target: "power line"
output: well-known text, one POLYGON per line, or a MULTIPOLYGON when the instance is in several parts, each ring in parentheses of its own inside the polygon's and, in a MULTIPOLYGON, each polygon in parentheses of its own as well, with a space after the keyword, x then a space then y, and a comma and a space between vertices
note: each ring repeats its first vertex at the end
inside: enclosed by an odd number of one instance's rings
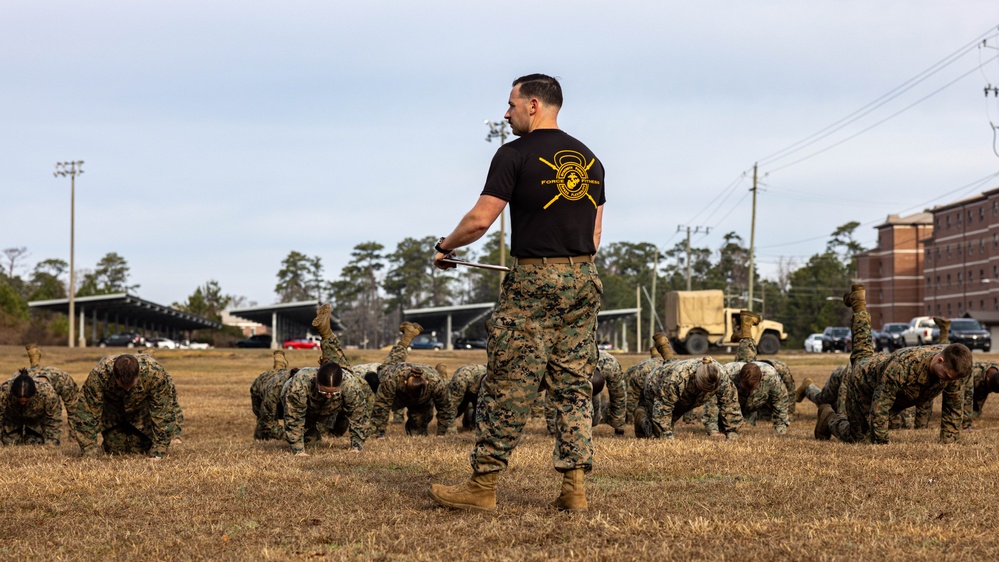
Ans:
MULTIPOLYGON (((815 143, 842 129, 898 97, 956 61, 997 28, 993 27, 923 71, 873 101, 822 129, 778 151, 758 160, 760 164, 767 164, 778 161, 815 143)), ((976 69, 981 67, 989 61, 980 64, 976 69)))

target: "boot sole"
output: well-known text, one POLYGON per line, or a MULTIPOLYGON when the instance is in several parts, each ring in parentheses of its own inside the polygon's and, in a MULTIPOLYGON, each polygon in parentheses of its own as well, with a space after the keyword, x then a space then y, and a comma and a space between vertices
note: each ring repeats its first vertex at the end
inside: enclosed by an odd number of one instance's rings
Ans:
POLYGON ((448 501, 434 494, 433 490, 429 490, 428 495, 436 502, 443 506, 455 509, 464 509, 487 512, 495 511, 495 506, 491 507, 484 507, 471 504, 462 504, 448 501))

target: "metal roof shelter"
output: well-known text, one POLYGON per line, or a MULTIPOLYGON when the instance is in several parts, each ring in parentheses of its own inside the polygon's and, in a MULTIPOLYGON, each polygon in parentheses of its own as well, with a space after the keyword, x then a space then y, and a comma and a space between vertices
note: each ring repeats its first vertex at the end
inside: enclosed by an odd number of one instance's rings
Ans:
MULTIPOLYGON (((446 349, 453 349, 451 335, 455 332, 461 332, 471 325, 485 319, 495 308, 496 303, 480 303, 473 304, 417 309, 408 309, 403 311, 404 319, 419 322, 427 331, 444 332, 446 339, 446 349)), ((617 340, 616 347, 627 351, 627 342, 625 329, 627 320, 636 316, 639 309, 635 308, 603 311, 598 314, 598 322, 603 329, 598 328, 598 331, 606 332, 611 339, 617 340), (609 322, 614 325, 608 327, 609 322)))
MULTIPOLYGON (((278 349, 283 341, 293 338, 306 336, 312 328, 311 324, 316 315, 316 309, 322 303, 318 300, 312 301, 301 301, 289 303, 282 303, 264 306, 230 310, 230 314, 250 321, 269 326, 272 337, 271 349, 278 349)), ((333 330, 340 331, 345 328, 338 318, 331 316, 330 324, 333 330)))
MULTIPOLYGON (((99 341, 98 332, 98 324, 103 323, 102 337, 106 337, 110 323, 122 326, 124 332, 132 332, 164 334, 176 339, 180 332, 201 329, 221 329, 221 324, 200 316, 148 301, 126 293, 75 297, 75 310, 78 315, 81 345, 83 345, 85 320, 89 314, 91 321, 91 341, 94 345, 99 341)), ((68 298, 39 301, 28 302, 30 308, 68 314, 68 298)))
POLYGON ((426 330, 436 332, 444 332, 446 349, 453 350, 452 333, 456 331, 460 332, 489 315, 497 303, 479 303, 472 304, 403 310, 403 320, 419 322, 426 330))
POLYGON ((639 312, 639 308, 628 308, 603 311, 598 313, 598 339, 608 339, 613 344, 615 348, 626 352, 628 351, 626 326, 627 328, 627 321, 637 316, 639 312), (605 338, 604 333, 610 338, 605 338))

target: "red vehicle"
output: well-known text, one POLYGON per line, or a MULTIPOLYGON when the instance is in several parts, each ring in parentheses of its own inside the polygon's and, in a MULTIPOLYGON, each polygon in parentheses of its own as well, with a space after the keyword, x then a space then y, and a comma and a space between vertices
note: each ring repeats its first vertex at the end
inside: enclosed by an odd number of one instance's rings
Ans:
POLYGON ((282 345, 283 349, 316 349, 320 348, 320 344, 318 338, 314 339, 308 338, 298 338, 284 341, 282 345))

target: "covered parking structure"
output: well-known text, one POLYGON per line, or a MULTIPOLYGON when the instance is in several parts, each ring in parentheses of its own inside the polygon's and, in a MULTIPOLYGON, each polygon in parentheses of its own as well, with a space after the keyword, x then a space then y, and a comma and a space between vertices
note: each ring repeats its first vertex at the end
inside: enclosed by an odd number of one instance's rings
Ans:
MULTIPOLYGON (((404 320, 418 322, 423 326, 425 331, 445 335, 445 349, 453 349, 452 333, 462 333, 476 323, 485 320, 495 308, 495 303, 472 304, 416 309, 407 309, 403 311, 404 320)), ((627 330, 630 319, 638 317, 638 308, 603 311, 598 314, 598 340, 611 342, 617 350, 628 351, 627 330)))
MULTIPOLYGON (((315 318, 317 307, 321 304, 319 300, 304 301, 230 310, 229 314, 269 327, 269 332, 272 336, 271 349, 279 349, 284 340, 305 337, 312 329, 311 321, 315 318)), ((337 317, 331 316, 331 326, 334 331, 340 331, 345 328, 337 317)))
MULTIPOLYGON (((89 317, 91 334, 89 345, 95 345, 109 335, 109 327, 115 325, 120 332, 135 332, 147 337, 168 337, 172 339, 185 339, 180 337, 181 333, 186 332, 189 340, 190 331, 202 329, 220 329, 222 324, 197 315, 148 301, 126 293, 78 297, 74 299, 77 319, 70 319, 78 322, 79 346, 83 347, 87 344, 85 327, 89 317)), ((33 309, 68 314, 69 298, 29 302, 28 306, 33 309)))
POLYGON ((419 323, 425 331, 445 335, 445 349, 453 350, 452 334, 456 332, 463 332, 476 323, 484 320, 493 310, 497 303, 479 303, 471 304, 403 310, 403 320, 419 323))

